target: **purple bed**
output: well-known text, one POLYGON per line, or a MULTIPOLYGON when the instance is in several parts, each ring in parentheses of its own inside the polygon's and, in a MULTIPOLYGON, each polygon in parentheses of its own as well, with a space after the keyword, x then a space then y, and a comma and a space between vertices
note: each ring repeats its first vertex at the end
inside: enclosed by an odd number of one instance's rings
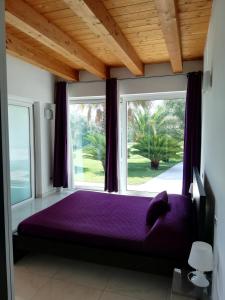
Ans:
POLYGON ((124 196, 94 192, 78 191, 67 197, 56 204, 30 217, 19 224, 18 229, 13 235, 14 260, 17 261, 27 253, 38 252, 78 259, 125 268, 167 275, 171 275, 175 267, 187 267, 187 258, 193 237, 210 243, 213 239, 213 205, 205 193, 198 170, 194 168, 192 201, 188 198, 178 195, 168 195, 169 209, 167 213, 159 217, 152 226, 146 226, 146 216, 151 198, 135 196, 124 196))
POLYGON ((101 193, 99 192, 77 191, 54 205, 30 217, 19 224, 18 230, 18 234, 22 236, 38 237, 55 240, 68 241, 82 245, 113 249, 117 249, 132 252, 144 253, 148 255, 167 258, 185 260, 190 250, 192 239, 192 205, 191 200, 186 197, 178 195, 169 195, 169 200, 170 210, 164 215, 158 218, 154 225, 150 227, 146 225, 146 216, 151 198, 147 197, 118 195, 101 193))

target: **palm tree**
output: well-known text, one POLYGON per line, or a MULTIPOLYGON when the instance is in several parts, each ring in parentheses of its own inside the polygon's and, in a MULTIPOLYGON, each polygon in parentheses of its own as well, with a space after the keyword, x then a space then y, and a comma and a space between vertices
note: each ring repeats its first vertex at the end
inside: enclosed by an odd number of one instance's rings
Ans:
POLYGON ((159 106, 156 111, 152 117, 153 119, 154 117, 155 124, 157 128, 157 132, 163 134, 167 134, 176 139, 180 141, 183 141, 184 126, 184 120, 185 108, 183 99, 174 101, 169 100, 165 101, 164 105, 159 106))
POLYGON ((134 154, 137 154, 147 158, 150 160, 152 169, 158 169, 160 161, 169 161, 170 158, 178 158, 181 151, 181 144, 180 140, 177 136, 173 131, 173 126, 170 124, 174 125, 174 116, 169 114, 164 105, 158 107, 156 111, 151 116, 149 111, 143 110, 139 110, 134 113, 134 120, 133 124, 134 132, 134 139, 133 139, 135 143, 132 147, 134 154))
POLYGON ((128 131, 130 134, 132 140, 135 140, 137 136, 141 132, 145 132, 151 135, 152 130, 156 130, 158 134, 167 134, 176 139, 183 142, 184 120, 184 108, 185 108, 183 99, 175 101, 169 100, 163 102, 163 105, 159 105, 154 113, 152 113, 152 106, 148 105, 144 106, 139 104, 132 110, 132 115, 130 115, 128 126, 129 126, 128 131))
POLYGON ((155 134, 149 135, 139 136, 136 142, 132 148, 134 149, 132 154, 137 154, 146 158, 150 160, 150 167, 153 169, 158 169, 159 167, 160 161, 165 161, 172 157, 174 158, 178 158, 181 150, 180 144, 174 139, 171 137, 167 135, 157 135, 157 133, 153 133, 155 134))
POLYGON ((139 131, 135 128, 134 124, 135 126, 136 115, 139 114, 146 113, 146 115, 149 115, 151 110, 152 104, 152 102, 150 101, 141 100, 138 100, 134 101, 128 102, 127 110, 128 126, 128 141, 133 141, 136 137, 136 133, 139 131))
POLYGON ((106 147, 105 136, 103 133, 99 132, 95 132, 91 134, 89 134, 86 136, 86 140, 88 143, 88 145, 84 148, 85 156, 85 157, 100 161, 105 172, 105 163, 106 147))

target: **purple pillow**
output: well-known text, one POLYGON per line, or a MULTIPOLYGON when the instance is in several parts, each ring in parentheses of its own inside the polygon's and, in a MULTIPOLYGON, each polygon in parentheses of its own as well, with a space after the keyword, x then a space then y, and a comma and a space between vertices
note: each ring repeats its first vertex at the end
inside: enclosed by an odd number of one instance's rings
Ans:
POLYGON ((163 191, 155 196, 150 202, 147 213, 146 220, 146 224, 152 226, 153 226, 157 219, 162 215, 166 213, 169 209, 168 196, 166 191, 163 191))

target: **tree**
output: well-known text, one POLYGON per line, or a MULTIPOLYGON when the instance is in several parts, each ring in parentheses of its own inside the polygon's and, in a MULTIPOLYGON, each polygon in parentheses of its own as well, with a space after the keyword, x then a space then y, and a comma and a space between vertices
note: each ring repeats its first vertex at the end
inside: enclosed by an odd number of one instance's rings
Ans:
POLYGON ((129 106, 132 111, 128 119, 128 135, 129 133, 128 139, 134 142, 140 132, 148 132, 150 135, 154 125, 154 130, 156 130, 158 134, 167 134, 176 139, 183 142, 184 122, 184 113, 185 107, 183 99, 177 99, 176 101, 170 100, 163 101, 163 104, 158 105, 155 111, 152 103, 147 105, 143 105, 144 103, 150 101, 143 101, 132 107, 130 103, 129 106))
POLYGON ((105 172, 105 163, 106 149, 106 145, 105 136, 103 133, 99 132, 94 132, 90 134, 89 133, 86 137, 86 140, 88 144, 85 148, 84 146, 85 157, 100 161, 103 167, 103 168, 105 172))
POLYGON ((138 138, 140 136, 147 134, 151 134, 153 129, 152 124, 153 124, 153 120, 150 117, 150 113, 148 109, 141 107, 137 107, 136 111, 133 112, 133 120, 129 122, 130 128, 131 129, 129 141, 135 142, 138 138))
POLYGON ((164 104, 159 106, 151 116, 149 110, 141 109, 137 110, 134 114, 134 121, 132 125, 135 129, 134 132, 134 144, 132 147, 134 154, 140 155, 149 159, 151 163, 151 168, 158 169, 160 161, 164 161, 168 162, 170 158, 179 158, 182 149, 181 144, 182 136, 177 128, 177 117, 172 110, 169 110, 170 106, 169 107, 164 104))
POLYGON ((157 122, 160 126, 158 132, 164 133, 169 135, 175 139, 180 140, 178 141, 183 141, 184 127, 184 121, 185 109, 184 100, 182 99, 177 99, 176 101, 170 100, 165 101, 164 105, 158 107, 156 113, 158 116, 157 122))
MULTIPOLYGON (((136 101, 134 101, 128 102, 127 112, 128 124, 128 141, 132 141, 135 140, 136 136, 136 133, 138 133, 139 128, 136 128, 138 124, 135 123, 135 120, 137 120, 136 115, 140 115, 145 112, 147 116, 148 114, 149 116, 152 105, 152 101, 138 100, 136 101)), ((142 125, 138 126, 141 127, 141 126, 142 125)), ((144 119, 143 122, 145 121, 144 119)))
POLYGON ((181 148, 179 144, 176 140, 171 137, 167 135, 157 135, 157 133, 153 133, 152 135, 147 134, 142 136, 139 136, 134 146, 133 147, 133 153, 136 154, 140 155, 150 160, 150 165, 152 169, 157 169, 159 168, 159 164, 161 160, 164 161, 172 157, 174 158, 179 157, 179 153, 181 150, 181 148))
POLYGON ((89 125, 86 119, 82 116, 77 116, 75 117, 72 113, 70 116, 70 129, 71 139, 74 151, 75 149, 79 149, 85 146, 86 144, 86 142, 84 138, 87 134, 89 130, 89 125))
POLYGON ((70 124, 72 144, 74 150, 82 148, 88 144, 86 137, 89 133, 94 132, 104 132, 105 117, 104 108, 104 103, 82 103, 78 104, 72 105, 72 108, 70 112, 70 124))

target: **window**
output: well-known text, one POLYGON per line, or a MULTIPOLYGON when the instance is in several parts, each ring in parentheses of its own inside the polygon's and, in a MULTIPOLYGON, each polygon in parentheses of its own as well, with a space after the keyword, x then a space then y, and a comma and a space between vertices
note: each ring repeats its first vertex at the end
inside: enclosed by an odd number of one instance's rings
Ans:
POLYGON ((139 99, 125 100, 123 113, 127 115, 125 116, 126 124, 126 134, 122 136, 123 153, 125 158, 122 162, 124 171, 124 190, 129 191, 133 191, 157 193, 165 189, 170 193, 181 193, 183 168, 183 146, 184 124, 184 98, 179 99, 153 100, 143 100, 139 99))
POLYGON ((73 101, 70 105, 70 133, 72 153, 71 158, 72 168, 73 184, 76 188, 78 186, 96 189, 103 189, 104 185, 105 152, 105 103, 104 99, 95 99, 91 100, 73 101))
POLYGON ((9 143, 10 161, 11 201, 12 205, 16 204, 33 197, 33 137, 32 128, 33 124, 32 113, 32 105, 11 104, 8 106, 9 124, 9 143))
MULTIPOLYGON (((185 109, 184 93, 177 93, 172 95, 168 93, 153 95, 142 95, 122 97, 119 111, 120 115, 119 137, 121 142, 119 156, 120 163, 119 174, 119 185, 121 193, 157 193, 165 189, 170 193, 181 193, 183 168, 184 113, 185 109)), ((105 143, 105 99, 92 99, 82 99, 70 100, 70 128, 71 146, 72 152, 71 159, 73 183, 74 187, 84 187, 92 189, 104 189, 105 143)))

